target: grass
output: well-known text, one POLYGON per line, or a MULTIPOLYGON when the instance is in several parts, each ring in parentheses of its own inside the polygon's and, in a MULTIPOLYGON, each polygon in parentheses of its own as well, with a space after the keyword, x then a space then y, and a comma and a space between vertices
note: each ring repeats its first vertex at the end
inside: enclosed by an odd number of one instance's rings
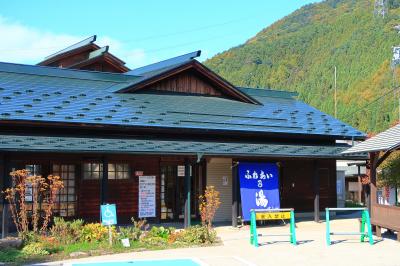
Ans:
POLYGON ((115 242, 111 248, 106 240, 105 242, 82 242, 70 244, 52 246, 52 247, 46 249, 51 253, 50 255, 36 256, 28 256, 22 253, 20 249, 11 248, 0 250, 0 262, 6 263, 8 265, 17 265, 59 260, 70 259, 70 254, 76 252, 83 252, 88 255, 83 254, 77 257, 95 256, 111 254, 131 252, 136 251, 153 250, 170 249, 196 246, 196 245, 184 243, 177 243, 158 245, 153 245, 137 241, 131 241, 131 247, 123 247, 120 242, 115 242))

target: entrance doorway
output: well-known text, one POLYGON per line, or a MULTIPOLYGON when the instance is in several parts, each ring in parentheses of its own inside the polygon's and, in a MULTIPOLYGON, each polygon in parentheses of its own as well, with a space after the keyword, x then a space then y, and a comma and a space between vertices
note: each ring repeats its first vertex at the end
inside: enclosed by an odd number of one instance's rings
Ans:
MULTIPOLYGON (((161 194, 160 198, 161 202, 161 220, 166 221, 176 221, 180 220, 184 218, 185 190, 185 179, 184 175, 181 170, 184 165, 165 165, 161 167, 161 194)), ((191 184, 191 211, 192 217, 196 217, 197 212, 196 208, 197 204, 198 192, 198 178, 196 172, 191 169, 190 173, 192 181, 191 184)))

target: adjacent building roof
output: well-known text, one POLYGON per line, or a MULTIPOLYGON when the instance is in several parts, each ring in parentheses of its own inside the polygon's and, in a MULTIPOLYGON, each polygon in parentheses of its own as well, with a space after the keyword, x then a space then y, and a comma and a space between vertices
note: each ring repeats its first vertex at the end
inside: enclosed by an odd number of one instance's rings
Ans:
POLYGON ((199 155, 230 156, 246 156, 277 157, 296 157, 319 158, 352 159, 366 159, 366 154, 344 155, 340 153, 348 147, 344 146, 319 146, 271 144, 265 143, 256 144, 252 143, 243 143, 184 141, 137 139, 125 139, 85 138, 63 137, 27 136, 5 135, 0 135, 0 150, 7 151, 38 152, 54 152, 91 153, 146 154, 176 154, 199 155))
POLYGON ((125 62, 110 53, 109 52, 109 46, 101 47, 95 43, 96 39, 96 35, 94 35, 59 51, 47 57, 42 61, 38 63, 38 65, 45 66, 54 66, 63 68, 84 69, 96 69, 103 71, 109 71, 121 73, 131 70, 125 66, 125 62), (104 70, 98 64, 106 66, 104 70), (93 65, 97 63, 97 66, 93 65))
POLYGON ((345 154, 364 152, 388 151, 394 150, 400 148, 400 124, 399 124, 373 137, 368 139, 365 141, 358 144, 343 152, 345 154))
POLYGON ((134 93, 115 93, 119 91, 124 91, 134 85, 140 77, 132 75, 107 73, 5 63, 0 63, 0 121, 6 121, 74 124, 133 127, 208 130, 242 132, 255 132, 269 134, 302 134, 316 136, 324 136, 336 139, 363 139, 365 135, 352 127, 304 103, 293 98, 292 93, 269 90, 244 88, 236 88, 242 93, 256 100, 259 104, 248 103, 224 98, 193 95, 159 93, 148 91, 138 91, 134 93))

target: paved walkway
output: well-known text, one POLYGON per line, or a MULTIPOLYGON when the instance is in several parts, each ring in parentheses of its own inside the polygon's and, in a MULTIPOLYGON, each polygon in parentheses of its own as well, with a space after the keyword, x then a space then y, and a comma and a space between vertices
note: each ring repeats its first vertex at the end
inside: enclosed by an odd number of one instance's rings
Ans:
MULTIPOLYGON (((194 248, 154 251, 150 251, 111 255, 75 260, 73 262, 94 262, 99 261, 103 262, 110 261, 144 259, 166 259, 193 258, 205 265, 227 266, 252 265, 327 265, 389 265, 400 265, 400 243, 394 240, 386 238, 382 239, 376 239, 376 244, 372 246, 367 243, 359 243, 359 236, 335 236, 331 239, 337 243, 327 247, 325 240, 325 223, 318 224, 310 221, 297 223, 297 239, 300 245, 294 246, 290 244, 287 237, 270 237, 260 238, 261 247, 255 248, 249 244, 249 228, 235 229, 227 226, 217 228, 219 235, 223 241, 223 245, 214 247, 194 248)), ((358 221, 354 219, 334 220, 331 225, 332 231, 358 231, 358 221)), ((286 234, 289 230, 289 226, 281 226, 260 229, 258 233, 271 234, 286 234)), ((60 265, 60 263, 53 263, 53 265, 60 265)))

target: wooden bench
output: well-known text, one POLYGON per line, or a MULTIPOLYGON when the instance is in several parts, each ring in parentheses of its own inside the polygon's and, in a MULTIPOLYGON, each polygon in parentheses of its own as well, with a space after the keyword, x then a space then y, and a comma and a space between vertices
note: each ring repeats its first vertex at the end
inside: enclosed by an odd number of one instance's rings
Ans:
POLYGON ((381 237, 381 229, 384 228, 389 230, 396 231, 397 233, 397 241, 400 241, 400 225, 396 226, 386 224, 372 220, 371 221, 371 225, 375 227, 376 231, 376 235, 377 237, 381 237))

